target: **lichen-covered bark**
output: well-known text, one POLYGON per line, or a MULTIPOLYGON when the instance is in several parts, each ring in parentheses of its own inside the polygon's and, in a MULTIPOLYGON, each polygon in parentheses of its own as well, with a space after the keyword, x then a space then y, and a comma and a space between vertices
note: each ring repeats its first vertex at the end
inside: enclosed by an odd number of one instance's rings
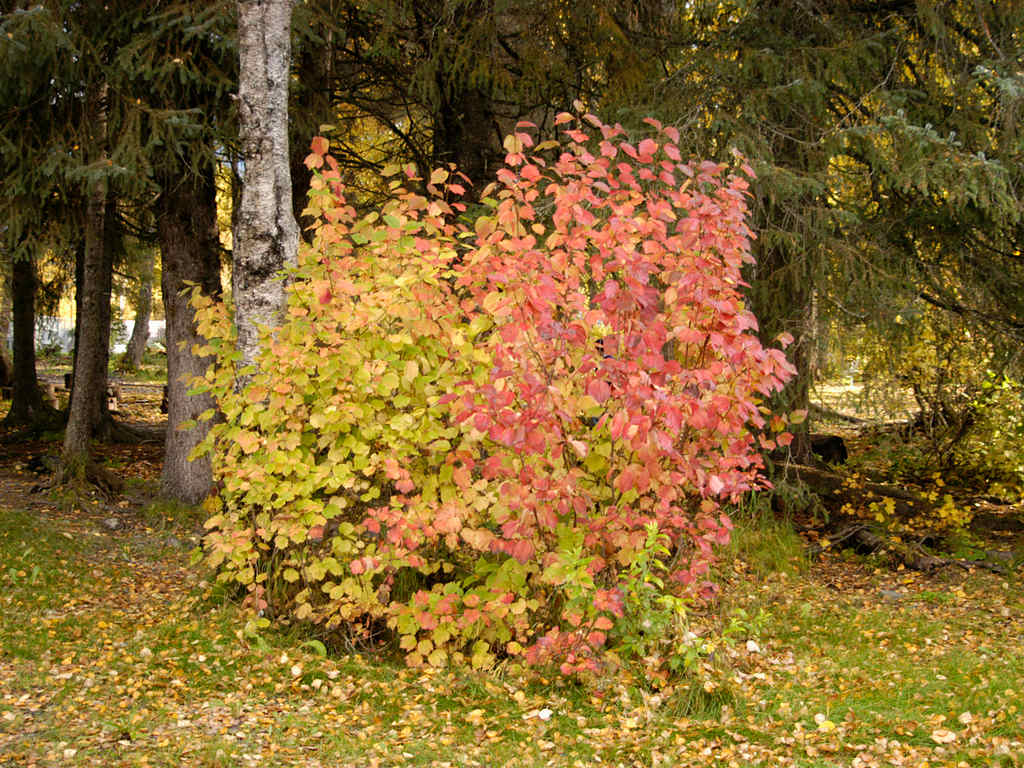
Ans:
POLYGON ((293 0, 238 0, 240 65, 239 112, 244 175, 241 199, 235 222, 232 285, 242 366, 252 364, 257 358, 260 325, 275 326, 280 323, 285 307, 285 284, 280 278, 281 269, 295 265, 298 243, 298 231, 292 208, 292 191, 288 146, 288 84, 290 65, 290 26, 293 0))
POLYGON ((163 189, 158 204, 157 223, 162 259, 162 289, 166 320, 168 384, 168 424, 165 442, 165 455, 161 482, 163 495, 188 503, 199 503, 211 489, 212 477, 209 457, 189 461, 189 455, 210 429, 208 421, 186 430, 179 428, 183 422, 197 419, 200 414, 216 405, 208 394, 188 395, 189 380, 204 373, 210 359, 193 354, 193 347, 202 342, 196 331, 194 312, 189 302, 187 281, 197 284, 209 297, 221 294, 219 248, 213 168, 207 168, 201 177, 191 173, 168 173, 161 181, 163 189))

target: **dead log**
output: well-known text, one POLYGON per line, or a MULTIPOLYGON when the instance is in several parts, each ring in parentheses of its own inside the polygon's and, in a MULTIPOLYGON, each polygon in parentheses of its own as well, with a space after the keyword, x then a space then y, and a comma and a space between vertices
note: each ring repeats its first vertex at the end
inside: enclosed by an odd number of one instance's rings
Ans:
POLYGON ((851 512, 855 509, 863 509, 873 502, 886 502, 886 514, 900 521, 909 521, 915 518, 925 520, 936 513, 935 504, 921 495, 900 487, 859 480, 851 483, 849 477, 815 467, 790 463, 785 467, 790 473, 785 482, 792 484, 795 479, 810 491, 811 504, 818 503, 827 511, 831 533, 808 547, 808 554, 813 557, 819 555, 827 549, 840 546, 853 549, 864 554, 888 554, 895 564, 913 570, 927 572, 952 565, 966 569, 981 568, 1000 574, 1009 573, 1006 564, 991 558, 975 561, 950 558, 931 553, 922 545, 927 540, 942 540, 942 535, 921 531, 911 540, 888 531, 885 524, 876 520, 864 520, 851 512))
POLYGON ((920 543, 904 541, 892 536, 883 536, 873 530, 871 525, 864 523, 853 523, 809 546, 807 552, 810 557, 817 557, 827 549, 841 545, 845 548, 851 548, 863 554, 888 554, 896 564, 912 570, 927 572, 954 565, 964 569, 980 568, 1004 576, 1010 572, 1005 563, 1009 559, 1005 556, 1012 553, 992 552, 986 554, 990 557, 980 560, 965 560, 940 556, 928 552, 920 543))
POLYGON ((874 501, 892 500, 892 513, 905 520, 920 515, 927 515, 936 509, 933 504, 920 495, 896 486, 864 481, 852 482, 849 476, 816 467, 791 462, 779 468, 784 471, 787 480, 797 480, 819 497, 829 513, 840 514, 844 506, 848 504, 853 507, 864 506, 874 501))

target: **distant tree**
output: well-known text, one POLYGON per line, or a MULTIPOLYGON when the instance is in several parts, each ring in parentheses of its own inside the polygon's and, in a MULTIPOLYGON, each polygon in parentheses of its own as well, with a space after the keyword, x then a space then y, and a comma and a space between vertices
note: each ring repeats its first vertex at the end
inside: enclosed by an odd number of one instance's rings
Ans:
POLYGON ((233 3, 167 0, 146 4, 119 2, 103 5, 51 0, 28 11, 11 12, 1 19, 8 34, 0 45, 11 78, 3 94, 14 118, 0 128, 11 150, 10 188, 20 194, 10 206, 14 221, 11 237, 29 229, 40 200, 61 206, 54 219, 71 222, 64 233, 70 240, 84 232, 78 258, 75 383, 64 447, 69 465, 81 465, 103 409, 109 338, 109 270, 127 231, 147 241, 161 239, 163 290, 167 307, 171 413, 168 434, 168 457, 174 478, 164 483, 172 495, 197 496, 196 487, 209 486, 209 470, 194 468, 206 481, 181 477, 193 469, 187 460, 190 437, 178 427, 207 408, 207 400, 187 396, 188 384, 180 375, 202 369, 192 360, 191 311, 176 298, 188 281, 219 288, 219 247, 216 233, 203 226, 193 232, 190 221, 215 221, 215 201, 207 191, 218 152, 226 151, 234 132, 230 93, 236 83, 233 3))
POLYGON ((128 340, 122 361, 124 366, 131 370, 139 370, 149 338, 149 326, 153 302, 153 288, 155 261, 155 250, 147 247, 141 255, 138 266, 138 280, 137 291, 133 301, 134 317, 132 333, 128 340))
POLYGON ((35 371, 35 327, 37 290, 36 259, 49 248, 62 245, 71 228, 81 223, 79 217, 55 215, 64 197, 61 181, 73 149, 57 139, 62 127, 72 120, 73 62, 75 54, 68 35, 49 10, 41 6, 22 7, 18 3, 0 17, 0 108, 5 116, 0 125, 0 186, 5 191, 0 197, 1 240, 0 258, 11 275, 12 305, 12 369, 13 401, 6 422, 22 425, 52 421, 55 413, 43 401, 35 371))
POLYGON ((35 308, 36 283, 34 261, 31 256, 26 254, 14 260, 12 266, 12 319, 13 323, 12 356, 12 404, 4 423, 11 425, 26 425, 52 419, 53 412, 44 401, 36 374, 35 339, 35 308))
MULTIPOLYGON (((86 145, 84 160, 88 171, 82 181, 85 207, 81 278, 76 281, 77 312, 74 374, 63 446, 63 465, 68 478, 83 478, 90 453, 90 441, 103 416, 109 354, 110 322, 110 303, 113 263, 111 246, 113 233, 109 227, 116 209, 110 179, 104 169, 111 166, 108 112, 110 90, 103 69, 111 50, 98 44, 93 51, 97 72, 84 72, 83 141, 86 145)), ((85 23, 85 29, 91 31, 94 25, 85 23)), ((83 55, 83 63, 93 58, 83 55)))

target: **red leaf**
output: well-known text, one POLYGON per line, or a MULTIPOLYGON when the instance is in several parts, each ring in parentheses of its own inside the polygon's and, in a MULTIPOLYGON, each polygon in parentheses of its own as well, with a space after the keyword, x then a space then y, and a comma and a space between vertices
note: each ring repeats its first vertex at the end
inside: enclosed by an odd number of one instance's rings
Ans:
POLYGON ((611 396, 611 390, 607 382, 601 379, 592 379, 587 385, 587 394, 594 399, 597 403, 602 404, 611 396))
POLYGON ((645 160, 649 162, 652 157, 658 150, 658 145, 654 140, 647 138, 641 141, 637 149, 641 156, 641 160, 645 160))
POLYGON ((329 142, 327 138, 320 136, 315 136, 311 142, 311 150, 314 154, 322 156, 326 154, 329 150, 329 142))

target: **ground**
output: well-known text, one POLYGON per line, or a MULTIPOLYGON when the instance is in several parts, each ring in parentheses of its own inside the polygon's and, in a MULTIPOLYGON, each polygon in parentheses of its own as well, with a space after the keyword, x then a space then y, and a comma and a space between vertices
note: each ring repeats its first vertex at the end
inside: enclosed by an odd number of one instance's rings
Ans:
POLYGON ((892 570, 884 563, 838 553, 804 565, 778 528, 741 527, 736 550, 723 566, 727 594, 712 614, 693 617, 696 630, 710 621, 731 638, 693 678, 658 691, 622 675, 584 687, 552 677, 406 670, 397 662, 348 653, 323 654, 323 647, 293 631, 246 632, 246 617, 210 583, 209 574, 188 564, 197 519, 143 500, 160 470, 157 447, 109 449, 106 458, 131 476, 127 498, 112 503, 98 499, 64 513, 46 492, 31 492, 36 481, 25 461, 47 446, 27 444, 4 453, 0 465, 0 766, 364 766, 368 765, 649 766, 942 766, 1024 766, 1024 601, 1018 580, 953 567, 929 576, 892 570))
MULTIPOLYGON (((700 766, 1024 766, 1024 603, 1019 572, 1002 575, 953 565, 928 575, 893 569, 888 561, 836 551, 807 562, 803 541, 786 525, 740 513, 734 542, 717 575, 726 584, 720 604, 691 617, 694 633, 726 637, 686 678, 660 689, 625 672, 583 685, 538 673, 525 678, 501 667, 489 673, 406 670, 398 660, 325 647, 295 629, 253 629, 248 618, 189 557, 202 532, 199 512, 153 502, 161 461, 159 445, 100 447, 102 460, 127 480, 123 497, 83 500, 75 507, 40 486, 37 458, 57 452, 55 441, 0 445, 0 766, 700 766)), ((1021 550, 1023 533, 996 526, 973 536, 969 549, 1021 550)), ((139 388, 122 408, 137 422, 159 422, 158 393, 139 388)))

